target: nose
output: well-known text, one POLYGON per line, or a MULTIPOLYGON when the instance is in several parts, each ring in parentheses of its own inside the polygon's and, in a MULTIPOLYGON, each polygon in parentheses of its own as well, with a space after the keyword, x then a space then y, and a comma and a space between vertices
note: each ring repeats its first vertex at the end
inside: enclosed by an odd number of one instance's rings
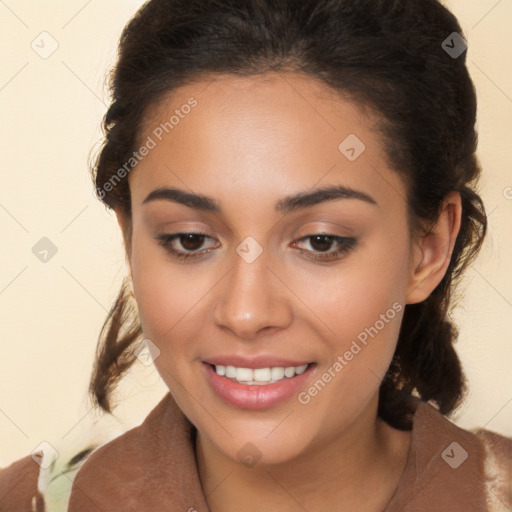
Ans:
POLYGON ((214 318, 218 326, 230 329, 239 339, 256 340, 264 331, 267 335, 270 331, 284 329, 291 323, 293 316, 287 293, 288 289, 276 275, 276 271, 269 268, 264 252, 257 260, 249 263, 236 255, 233 268, 224 281, 224 285, 219 291, 219 298, 215 305, 214 318))

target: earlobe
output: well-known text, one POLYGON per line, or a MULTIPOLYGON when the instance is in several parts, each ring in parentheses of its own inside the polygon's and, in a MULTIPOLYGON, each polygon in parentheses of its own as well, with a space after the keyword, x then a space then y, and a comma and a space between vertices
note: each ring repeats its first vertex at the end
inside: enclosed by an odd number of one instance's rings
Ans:
POLYGON ((406 299, 406 303, 412 304, 421 302, 427 298, 441 281, 446 273, 460 227, 462 210, 460 194, 454 191, 446 196, 438 219, 429 232, 414 243, 410 268, 410 274, 406 299))

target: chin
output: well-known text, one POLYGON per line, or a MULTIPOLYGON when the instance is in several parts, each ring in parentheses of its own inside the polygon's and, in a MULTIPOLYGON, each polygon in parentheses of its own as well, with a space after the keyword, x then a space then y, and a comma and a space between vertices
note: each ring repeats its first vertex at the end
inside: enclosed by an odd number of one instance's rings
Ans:
POLYGON ((303 452, 302 445, 298 444, 282 437, 277 436, 271 441, 262 437, 251 441, 249 437, 245 438, 237 437, 234 443, 231 443, 227 446, 216 445, 217 449, 233 462, 248 468, 286 464, 300 457, 303 452))

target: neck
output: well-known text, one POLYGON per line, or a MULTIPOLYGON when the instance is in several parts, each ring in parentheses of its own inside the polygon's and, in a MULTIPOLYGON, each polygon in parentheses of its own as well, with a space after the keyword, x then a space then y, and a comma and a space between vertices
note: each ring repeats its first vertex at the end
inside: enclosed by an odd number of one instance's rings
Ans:
POLYGON ((410 444, 410 432, 403 432, 392 428, 377 417, 377 397, 368 406, 347 430, 312 445, 293 460, 271 465, 258 464, 252 467, 247 467, 225 456, 198 432, 196 440, 196 449, 199 474, 207 501, 211 512, 232 512, 240 510, 264 512, 278 509, 284 512, 302 508, 311 512, 329 510, 353 510, 372 512, 381 512, 392 497, 404 468, 410 444))

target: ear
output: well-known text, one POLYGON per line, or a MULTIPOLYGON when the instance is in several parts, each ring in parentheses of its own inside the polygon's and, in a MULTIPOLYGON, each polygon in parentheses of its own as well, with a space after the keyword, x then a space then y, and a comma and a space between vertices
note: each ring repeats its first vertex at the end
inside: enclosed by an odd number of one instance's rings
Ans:
POLYGON ((131 247, 131 228, 132 230, 131 218, 122 209, 118 208, 115 211, 118 223, 122 232, 124 243, 125 253, 127 261, 130 267, 131 247))
POLYGON ((457 236, 460 229, 462 209, 460 196, 458 192, 452 191, 445 197, 439 218, 429 232, 413 243, 410 271, 406 299, 407 305, 421 302, 427 298, 441 281, 445 274, 449 264, 457 236))

